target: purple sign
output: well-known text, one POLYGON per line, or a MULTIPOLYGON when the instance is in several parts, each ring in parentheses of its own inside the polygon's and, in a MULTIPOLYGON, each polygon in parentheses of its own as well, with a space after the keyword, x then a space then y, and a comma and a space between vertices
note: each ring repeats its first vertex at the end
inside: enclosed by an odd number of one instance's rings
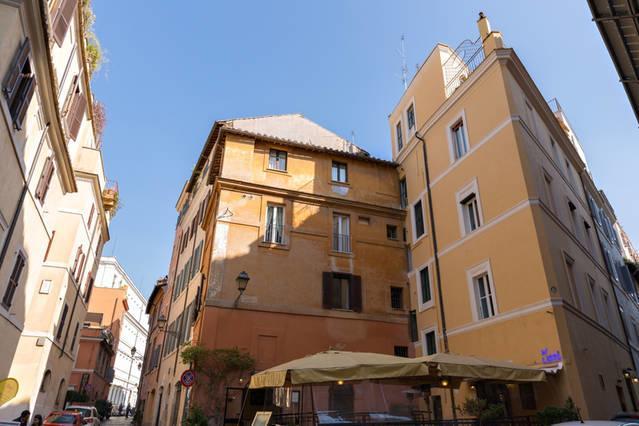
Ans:
POLYGON ((549 352, 548 348, 545 348, 541 350, 541 355, 542 363, 545 364, 557 363, 562 361, 562 358, 559 350, 553 353, 549 352))

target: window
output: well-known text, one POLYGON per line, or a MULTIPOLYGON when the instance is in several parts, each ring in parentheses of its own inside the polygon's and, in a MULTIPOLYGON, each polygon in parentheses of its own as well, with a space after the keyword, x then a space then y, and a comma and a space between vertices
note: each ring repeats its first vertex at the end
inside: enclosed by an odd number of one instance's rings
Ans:
POLYGON ((95 206, 96 205, 92 204, 88 219, 87 224, 87 228, 91 229, 91 226, 95 210, 95 206))
POLYGON ((53 159, 54 157, 50 156, 46 158, 41 175, 38 182, 35 193, 35 197, 39 200, 41 205, 43 205, 54 173, 55 167, 53 159))
POLYGON ((463 199, 462 199, 460 203, 462 207, 463 220, 464 224, 465 233, 469 233, 477 229, 481 225, 481 221, 479 211, 479 207, 477 197, 475 193, 471 193, 463 199))
POLYGON ((76 75, 72 88, 71 100, 65 118, 66 127, 68 134, 71 139, 76 140, 79 132, 83 117, 86 111, 86 96, 80 91, 79 76, 76 75))
POLYGON ((565 162, 566 170, 566 174, 570 183, 574 188, 575 185, 574 176, 572 170, 572 168, 568 159, 566 157, 565 162))
POLYGON ((466 138, 466 134, 463 121, 461 120, 451 127, 452 138, 454 159, 457 160, 464 156, 468 151, 468 143, 466 138))
POLYGON ((409 337, 411 342, 416 342, 419 340, 418 333, 417 323, 416 312, 415 310, 411 310, 409 313, 409 337))
POLYGON ((350 217, 346 215, 336 214, 333 217, 333 250, 338 252, 347 253, 351 253, 350 232, 350 217))
POLYGON ((62 0, 58 8, 54 14, 53 23, 53 36, 58 45, 62 45, 71 21, 73 17, 78 1, 79 0, 62 0))
POLYGON ((408 347, 406 346, 394 346, 394 355, 400 357, 408 357, 408 347))
POLYGON ((14 56, 12 64, 4 80, 3 92, 8 105, 15 130, 21 130, 26 113, 34 93, 36 85, 35 76, 31 67, 29 56, 31 52, 30 40, 27 37, 14 56))
POLYGON ((585 219, 583 222, 584 230, 584 232, 586 243, 588 249, 593 250, 593 244, 592 237, 590 232, 591 226, 585 219))
POLYGON ((552 179, 550 175, 544 171, 544 181, 547 201, 549 206, 553 212, 556 212, 555 208, 554 199, 554 195, 552 187, 552 179))
POLYGON ((574 272, 574 260, 569 256, 565 254, 565 259, 566 273, 570 292, 571 292, 573 303, 579 308, 581 308, 581 302, 579 298, 578 291, 576 284, 574 272))
POLYGON ((568 200, 569 215, 573 232, 576 237, 579 238, 579 228, 577 224, 576 210, 576 206, 575 205, 572 201, 568 200))
POLYGON ((519 392, 521 404, 523 409, 529 409, 533 410, 537 409, 536 405, 536 401, 533 384, 531 383, 519 383, 519 392))
POLYGON ((408 205, 408 199, 407 188, 406 179, 402 178, 399 183, 400 199, 400 204, 401 208, 406 208, 408 205))
POLYGON ((492 317, 496 314, 494 297, 488 273, 484 273, 473 278, 473 283, 475 298, 477 317, 480 320, 492 317))
POLYGON ((41 383, 40 392, 45 392, 48 390, 51 380, 51 370, 46 370, 45 375, 44 373, 43 379, 41 383))
POLYGON ((68 305, 65 303, 58 327, 56 334, 56 340, 60 340, 61 337, 64 329, 67 313, 68 315, 68 305))
POLYGON ((279 150, 274 149, 270 149, 269 156, 269 164, 268 168, 273 170, 286 171, 287 169, 287 152, 279 150))
POLYGON ((424 219, 423 214, 422 201, 420 200, 414 204, 413 209, 414 231, 414 235, 415 239, 420 238, 425 232, 424 219))
POLYGON ((348 181, 347 170, 347 164, 338 162, 333 160, 332 165, 332 181, 337 182, 345 183, 348 181))
POLYGON ((423 347, 424 355, 432 355, 437 353, 437 348, 436 335, 435 330, 431 330, 424 333, 424 345, 423 347))
POLYGON ((15 292, 20 283, 20 279, 26 262, 26 259, 23 253, 19 251, 17 254, 7 287, 4 294, 2 302, 3 306, 8 309, 12 304, 15 292))
POLYGON ((402 125, 401 121, 396 124, 396 135, 397 147, 398 153, 403 147, 403 140, 402 129, 402 125))
POLYGON ((264 241, 269 243, 282 244, 284 243, 283 233, 284 221, 284 206, 272 205, 267 205, 266 228, 264 241))
POLYGON ((406 114, 408 128, 409 132, 414 130, 416 124, 415 119, 415 115, 414 106, 412 103, 408 108, 406 114))
POLYGON ((71 353, 74 349, 75 345, 79 329, 79 323, 76 323, 76 325, 73 336, 70 348, 71 353))
POLYGON ((398 235, 397 226, 388 224, 387 223, 386 228, 387 239, 392 240, 396 240, 398 239, 398 235))
POLYGON ((323 275, 323 307, 326 309, 338 309, 351 310, 357 312, 361 312, 362 308, 362 300, 361 277, 356 275, 337 273, 325 272, 323 275))
POLYGON ((603 316, 604 322, 606 326, 610 326, 610 322, 609 313, 610 312, 609 297, 607 291, 602 288, 601 290, 602 298, 602 304, 603 316))
POLYGON ((588 274, 587 278, 589 286, 590 294, 591 307, 593 314, 594 318, 599 321, 600 317, 599 308, 597 298, 597 293, 596 288, 597 288, 595 280, 590 276, 588 274))
POLYGON ((429 269, 428 267, 425 267, 419 271, 419 294, 420 298, 419 300, 421 309, 432 303, 432 294, 431 289, 429 269))
POLYGON ((403 309, 403 288, 401 287, 397 287, 393 286, 390 288, 391 296, 391 305, 392 309, 401 310, 403 309))

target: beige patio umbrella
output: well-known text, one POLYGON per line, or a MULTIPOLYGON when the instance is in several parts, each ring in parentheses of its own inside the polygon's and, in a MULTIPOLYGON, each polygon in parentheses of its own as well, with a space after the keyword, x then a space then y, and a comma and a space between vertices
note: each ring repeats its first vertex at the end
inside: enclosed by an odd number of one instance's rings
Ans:
POLYGON ((285 385, 293 385, 342 381, 372 380, 381 379, 412 378, 429 376, 429 367, 421 360, 374 353, 338 351, 325 351, 276 366, 253 375, 248 388, 281 387, 285 385))
POLYGON ((536 368, 514 364, 506 361, 493 360, 470 356, 465 356, 448 353, 438 353, 433 355, 416 358, 432 367, 436 368, 440 376, 480 380, 490 380, 508 382, 540 382, 546 380, 545 371, 536 368))

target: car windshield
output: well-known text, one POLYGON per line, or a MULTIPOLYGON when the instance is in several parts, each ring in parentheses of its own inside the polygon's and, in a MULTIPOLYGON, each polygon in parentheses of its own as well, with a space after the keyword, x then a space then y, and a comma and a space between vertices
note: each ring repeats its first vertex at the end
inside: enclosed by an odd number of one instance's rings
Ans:
POLYGON ((69 424, 70 422, 72 425, 75 421, 75 416, 71 414, 59 414, 57 415, 53 415, 46 419, 46 422, 56 424, 69 424))
POLYGON ((92 413, 92 411, 90 408, 78 407, 69 407, 68 409, 71 411, 75 411, 79 412, 82 416, 83 418, 90 417, 91 417, 92 413))

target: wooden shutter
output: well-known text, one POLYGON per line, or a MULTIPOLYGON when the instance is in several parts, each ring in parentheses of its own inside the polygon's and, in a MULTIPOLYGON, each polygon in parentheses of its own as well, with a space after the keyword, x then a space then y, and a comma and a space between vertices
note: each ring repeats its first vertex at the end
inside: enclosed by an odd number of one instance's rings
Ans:
POLYGON ((349 289, 350 302, 351 306, 350 307, 352 311, 358 312, 362 312, 362 296, 361 277, 356 275, 352 275, 351 277, 349 289))
POLYGON ((77 271, 79 260, 82 253, 82 246, 79 246, 78 248, 72 269, 72 273, 75 277, 75 275, 77 271))
POLYGON ((416 342, 419 340, 417 323, 416 312, 415 310, 411 310, 409 314, 409 320, 408 324, 409 328, 409 338, 411 342, 416 342))
POLYGON ((55 14, 55 18, 53 20, 53 36, 58 45, 62 45, 78 2, 78 0, 62 0, 55 14))
POLYGON ((85 113, 86 109, 86 100, 85 95, 79 92, 76 92, 69 111, 68 110, 67 122, 69 134, 70 138, 74 140, 77 138, 81 123, 85 113))
POLYGON ((323 300, 322 304, 324 309, 331 309, 333 306, 332 294, 333 274, 330 272, 322 272, 323 282, 323 300))
POLYGON ((44 188, 47 186, 46 183, 47 176, 50 165, 52 162, 52 157, 50 156, 46 158, 41 175, 38 182, 35 193, 36 199, 40 200, 42 204, 44 197, 44 188))
POLYGON ((3 92, 7 100, 9 105, 12 105, 17 91, 22 81, 26 77, 23 73, 24 68, 29 58, 29 54, 31 53, 30 41, 27 37, 19 48, 14 57, 12 65, 5 79, 3 86, 3 92))
POLYGON ((65 323, 67 314, 68 312, 68 306, 69 305, 65 304, 63 312, 61 318, 56 335, 56 340, 58 340, 61 338, 65 323))
POLYGON ((24 87, 20 91, 19 98, 14 101, 14 105, 12 113, 12 117, 14 118, 14 125, 17 130, 22 130, 23 123, 28 107, 35 92, 36 84, 35 76, 30 75, 24 83, 24 87))
POLYGON ((10 276, 9 282, 2 301, 3 305, 8 308, 12 304, 15 291, 19 284, 20 278, 25 265, 25 259, 22 253, 18 253, 12 272, 10 276))

